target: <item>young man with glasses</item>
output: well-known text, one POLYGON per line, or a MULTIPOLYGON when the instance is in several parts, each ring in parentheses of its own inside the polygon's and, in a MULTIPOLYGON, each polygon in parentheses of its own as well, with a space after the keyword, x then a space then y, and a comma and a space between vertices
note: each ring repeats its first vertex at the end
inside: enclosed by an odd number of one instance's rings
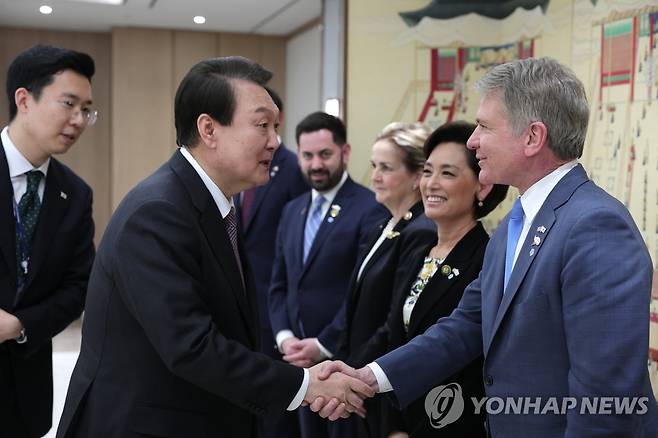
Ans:
POLYGON ((0 134, 0 435, 15 438, 31 438, 44 436, 52 425, 52 354, 51 339, 80 315, 84 305, 87 283, 94 256, 92 208, 92 190, 83 180, 51 155, 63 154, 75 143, 87 126, 95 123, 98 113, 92 108, 91 81, 95 69, 94 62, 88 55, 63 48, 37 45, 20 53, 9 66, 6 87, 9 103, 9 123, 0 134))

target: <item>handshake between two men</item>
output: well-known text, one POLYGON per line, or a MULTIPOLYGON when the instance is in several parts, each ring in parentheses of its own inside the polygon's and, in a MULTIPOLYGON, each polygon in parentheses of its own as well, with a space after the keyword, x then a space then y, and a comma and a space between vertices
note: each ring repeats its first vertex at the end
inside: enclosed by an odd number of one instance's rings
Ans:
POLYGON ((334 421, 340 418, 347 418, 353 413, 365 418, 366 412, 364 405, 364 399, 373 397, 378 390, 378 383, 371 369, 367 366, 357 370, 340 361, 326 361, 309 368, 310 382, 303 401, 304 406, 310 405, 310 409, 324 418, 334 421))

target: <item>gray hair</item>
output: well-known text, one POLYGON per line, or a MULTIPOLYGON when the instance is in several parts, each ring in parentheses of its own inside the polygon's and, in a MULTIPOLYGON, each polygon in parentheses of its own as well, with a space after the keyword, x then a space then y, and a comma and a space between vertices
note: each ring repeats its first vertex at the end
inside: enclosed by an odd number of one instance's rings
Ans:
POLYGON ((498 93, 507 112, 508 120, 515 134, 519 135, 531 122, 540 121, 547 127, 549 148, 562 160, 572 160, 580 157, 583 151, 589 116, 589 108, 583 84, 571 70, 551 58, 529 58, 499 65, 493 68, 475 84, 476 89, 483 94, 498 93))
POLYGON ((425 158, 423 150, 423 146, 426 140, 431 133, 431 129, 425 125, 420 123, 410 123, 394 122, 389 124, 380 132, 375 141, 388 140, 398 148, 403 156, 403 162, 408 171, 414 173, 421 169, 425 162, 425 158))

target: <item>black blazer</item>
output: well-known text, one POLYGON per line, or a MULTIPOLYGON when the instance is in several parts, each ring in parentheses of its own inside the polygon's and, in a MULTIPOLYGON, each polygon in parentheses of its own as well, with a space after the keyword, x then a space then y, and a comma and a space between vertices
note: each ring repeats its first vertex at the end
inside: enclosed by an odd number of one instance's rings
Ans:
MULTIPOLYGON (((73 373, 57 437, 135 437, 139 436, 198 437, 224 436, 249 438, 255 436, 255 414, 283 413, 301 386, 304 371, 253 352, 259 346, 256 301, 248 259, 242 255, 241 262, 245 273, 246 291, 243 286, 225 226, 217 207, 201 179, 178 150, 170 160, 131 191, 118 207, 111 219, 99 248, 90 279, 80 357, 73 373)), ((239 242, 240 253, 244 254, 243 244, 239 242)))
POLYGON ((364 365, 361 348, 385 322, 390 308, 396 269, 400 261, 400 253, 436 238, 436 225, 424 215, 422 202, 418 202, 410 209, 411 219, 402 218, 393 229, 394 237, 385 239, 364 267, 361 277, 357 280, 358 272, 365 258, 380 236, 383 229, 390 219, 390 215, 375 228, 370 236, 369 243, 358 259, 351 277, 342 323, 343 338, 337 357, 359 367, 364 365))
POLYGON ((0 345, 0 391, 3 397, 9 397, 11 392, 5 391, 11 378, 19 396, 14 401, 26 420, 26 426, 31 436, 42 436, 50 429, 52 421, 52 352, 51 339, 79 316, 84 305, 87 283, 94 255, 93 237, 94 227, 92 216, 92 192, 89 186, 65 165, 52 158, 49 165, 38 223, 33 240, 30 268, 23 292, 16 297, 15 222, 13 208, 13 190, 4 148, 0 141, 0 308, 17 316, 24 326, 29 342, 20 345, 13 341, 8 341, 0 345))
MULTIPOLYGON (((395 297, 386 323, 383 328, 376 333, 364 349, 364 356, 368 362, 404 344, 436 323, 438 319, 450 315, 457 306, 466 287, 478 276, 482 266, 485 251, 489 238, 481 223, 477 223, 458 243, 449 254, 443 264, 458 269, 460 275, 450 278, 439 271, 430 279, 413 309, 408 332, 404 330, 402 311, 405 300, 429 251, 437 242, 436 237, 404 253, 401 257, 401 263, 396 277, 395 288, 395 297)), ((386 403, 382 416, 385 420, 383 428, 385 435, 395 430, 407 431, 412 438, 429 437, 441 437, 462 438, 485 437, 484 416, 476 416, 473 411, 466 408, 459 420, 440 429, 434 429, 430 425, 424 404, 426 395, 432 387, 428 391, 402 411, 401 415, 396 415, 396 409, 386 403)), ((464 400, 470 400, 470 397, 484 397, 482 377, 482 358, 479 358, 443 382, 436 382, 436 386, 456 381, 462 388, 464 400)))

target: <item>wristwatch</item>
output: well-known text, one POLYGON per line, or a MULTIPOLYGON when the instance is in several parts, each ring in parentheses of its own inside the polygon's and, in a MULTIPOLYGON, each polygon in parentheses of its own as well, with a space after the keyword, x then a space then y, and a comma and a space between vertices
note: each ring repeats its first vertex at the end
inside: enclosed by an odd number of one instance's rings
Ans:
POLYGON ((21 344, 23 344, 27 342, 28 340, 28 338, 26 334, 25 328, 22 328, 20 334, 20 336, 14 339, 16 343, 21 344))

